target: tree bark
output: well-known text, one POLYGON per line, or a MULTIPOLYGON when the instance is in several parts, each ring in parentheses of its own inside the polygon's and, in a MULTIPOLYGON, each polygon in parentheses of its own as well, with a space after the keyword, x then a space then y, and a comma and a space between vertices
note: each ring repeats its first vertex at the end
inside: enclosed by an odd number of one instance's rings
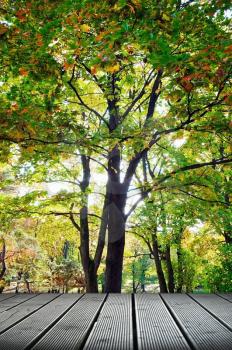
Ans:
POLYGON ((168 289, 169 293, 174 293, 175 288, 174 273, 171 258, 170 249, 170 245, 167 245, 166 248, 166 253, 165 251, 166 258, 166 262, 168 274, 168 289))
POLYGON ((1 265, 0 276, 0 280, 2 280, 5 274, 6 270, 6 265, 5 261, 6 253, 6 246, 5 241, 3 238, 2 249, 2 250, 0 254, 0 261, 1 265))
POLYGON ((152 237, 152 241, 153 255, 154 257, 157 274, 158 279, 161 293, 168 293, 167 285, 166 282, 162 266, 161 260, 159 254, 158 243, 156 234, 153 234, 152 237))
MULTIPOLYGON (((226 228, 224 231, 225 243, 228 244, 232 244, 232 227, 231 222, 226 223, 225 221, 225 224, 224 224, 226 228)), ((225 193, 224 197, 225 199, 226 205, 227 203, 228 209, 231 205, 230 197, 229 193, 225 193)))
MULTIPOLYGON (((97 293, 98 291, 97 270, 100 263, 103 248, 101 247, 101 251, 99 254, 98 247, 96 252, 97 258, 97 264, 95 264, 94 260, 91 258, 89 248, 89 237, 88 204, 88 194, 86 191, 88 190, 90 179, 90 158, 82 153, 81 159, 83 174, 82 180, 80 184, 80 187, 83 198, 83 203, 82 207, 80 211, 80 225, 75 221, 74 216, 70 210, 70 219, 75 228, 79 231, 80 235, 80 247, 79 247, 82 266, 84 271, 86 287, 86 292, 91 293, 97 293)), ((101 225, 101 230, 103 231, 100 236, 104 236, 104 228, 106 231, 106 227, 101 225)), ((71 210, 73 206, 72 204, 71 210)))
POLYGON ((232 244, 232 233, 227 231, 224 231, 225 243, 228 244, 232 244))
POLYGON ((132 290, 135 295, 136 292, 135 277, 135 264, 133 261, 132 266, 132 290))
POLYGON ((89 293, 98 293, 98 284, 97 275, 95 269, 94 263, 91 259, 89 263, 88 271, 85 272, 86 284, 86 292, 89 293))
POLYGON ((177 293, 182 293, 183 287, 183 269, 182 258, 182 254, 181 243, 179 243, 177 249, 177 268, 178 272, 177 283, 177 293))
POLYGON ((121 238, 114 242, 110 242, 108 243, 108 247, 106 263, 105 285, 105 292, 108 293, 108 292, 115 293, 120 293, 121 291, 122 274, 123 262, 123 257, 125 241, 125 232, 121 232, 121 238))
MULTIPOLYGON (((128 190, 136 169, 142 158, 146 153, 148 149, 141 150, 130 161, 122 184, 120 181, 120 174, 121 152, 117 144, 108 154, 108 188, 109 200, 108 223, 108 242, 106 264, 105 292, 121 292, 121 291, 124 245, 125 245, 125 223, 128 217, 124 212, 128 190)), ((123 120, 130 112, 134 104, 134 101, 122 116, 119 115, 119 108, 117 103, 119 98, 117 82, 117 76, 113 74, 110 84, 111 95, 114 96, 114 100, 108 99, 109 123, 109 133, 113 132, 121 122, 120 118, 123 120)), ((158 91, 160 84, 163 71, 159 69, 155 77, 151 91, 147 112, 144 124, 144 130, 152 116, 153 116, 156 103, 159 96, 158 91)), ((137 98, 140 99, 141 95, 139 94, 137 98)), ((145 87, 148 82, 146 82, 144 88, 145 87)))
POLYGON ((127 187, 124 183, 120 183, 120 164, 121 156, 118 144, 109 152, 108 169, 107 198, 108 198, 108 240, 106 261, 105 280, 105 292, 117 293, 121 293, 123 258, 125 242, 125 215, 124 211, 126 202, 127 187))

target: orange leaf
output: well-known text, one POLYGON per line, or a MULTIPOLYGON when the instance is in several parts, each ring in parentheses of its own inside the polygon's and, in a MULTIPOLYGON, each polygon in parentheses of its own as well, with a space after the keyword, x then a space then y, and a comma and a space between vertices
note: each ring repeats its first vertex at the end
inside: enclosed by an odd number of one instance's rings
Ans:
POLYGON ((193 90, 194 85, 189 81, 183 81, 182 79, 182 84, 181 84, 185 91, 190 92, 191 92, 192 88, 193 90))
POLYGON ((21 110, 20 113, 20 114, 24 114, 28 112, 28 108, 25 108, 21 110))
POLYGON ((206 64, 202 66, 202 69, 206 71, 210 71, 211 69, 209 64, 206 64))
POLYGON ((73 66, 72 62, 71 64, 67 62, 64 62, 63 67, 66 72, 68 69, 73 67, 73 66))
POLYGON ((28 14, 29 10, 27 9, 20 9, 22 10, 18 10, 16 13, 16 17, 22 22, 26 20, 26 15, 28 14))
POLYGON ((226 48, 227 49, 223 51, 226 53, 231 53, 232 49, 232 45, 231 45, 226 48))
POLYGON ((19 74, 23 76, 28 76, 28 74, 29 74, 27 70, 23 68, 19 68, 19 74))
POLYGON ((96 66, 92 66, 91 69, 91 74, 95 75, 97 73, 98 69, 96 68, 99 68, 95 65, 96 66))

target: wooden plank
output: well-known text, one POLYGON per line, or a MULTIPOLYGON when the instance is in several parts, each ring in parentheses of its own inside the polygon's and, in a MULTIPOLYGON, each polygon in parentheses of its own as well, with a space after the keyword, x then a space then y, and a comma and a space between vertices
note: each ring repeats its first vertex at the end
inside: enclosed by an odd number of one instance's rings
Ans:
POLYGON ((5 312, 5 311, 10 309, 32 298, 36 296, 38 294, 16 294, 14 297, 10 298, 9 298, 5 300, 0 303, 0 313, 5 312))
MULTIPOLYGON (((49 329, 54 325, 56 321, 63 316, 66 311, 70 309, 75 302, 80 298, 80 295, 74 294, 64 294, 58 296, 58 297, 21 322, 20 322, 1 335, 0 338, 1 350, 23 350, 27 348, 31 348, 38 339, 49 329)), ((52 296, 50 294, 45 296, 52 296)))
POLYGON ((103 302, 106 295, 100 294, 86 294, 68 311, 62 319, 61 318, 50 331, 33 347, 33 350, 58 350, 69 349, 67 350, 79 349, 86 337, 103 302))
POLYGON ((176 320, 187 333, 193 341, 194 348, 201 350, 211 350, 232 349, 232 333, 217 320, 211 315, 192 299, 188 296, 183 294, 162 294, 162 297, 166 304, 169 308, 176 320))
POLYGON ((90 334, 84 347, 85 350, 96 350, 96 345, 98 350, 133 350, 133 335, 132 312, 132 302, 131 295, 121 294, 110 294, 107 298, 105 303, 95 324, 90 334))
POLYGON ((190 294, 191 297, 199 303, 213 315, 227 327, 232 331, 232 303, 213 294, 208 295, 206 294, 190 294))
POLYGON ((223 298, 231 302, 232 302, 232 293, 215 293, 222 298, 223 298))
POLYGON ((24 303, 17 306, 1 314, 0 321, 0 334, 7 330, 7 329, 11 327, 22 319, 24 319, 47 303, 54 299, 54 298, 58 296, 54 294, 43 294, 36 296, 36 297, 24 302, 24 303))
POLYGON ((137 331, 138 346, 138 350, 145 350, 149 349, 164 350, 171 349, 184 350, 191 349, 162 300, 158 294, 139 294, 135 296, 135 304, 137 331))
POLYGON ((17 296, 16 295, 15 293, 7 293, 5 294, 0 294, 0 303, 4 300, 17 296))

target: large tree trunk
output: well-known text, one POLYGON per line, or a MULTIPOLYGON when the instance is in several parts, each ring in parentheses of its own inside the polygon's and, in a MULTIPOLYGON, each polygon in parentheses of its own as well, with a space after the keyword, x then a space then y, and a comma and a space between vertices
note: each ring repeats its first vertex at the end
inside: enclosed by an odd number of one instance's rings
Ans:
POLYGON ((159 250, 158 245, 157 238, 156 234, 153 234, 152 237, 152 242, 153 254, 155 262, 156 269, 161 293, 168 293, 167 285, 166 282, 162 266, 161 260, 159 254, 159 250))
POLYGON ((125 232, 121 232, 121 238, 114 242, 109 242, 108 245, 106 264, 105 285, 105 292, 118 293, 122 292, 121 291, 122 274, 123 262, 123 257, 125 241, 125 232))
POLYGON ((126 200, 126 193, 124 185, 119 182, 119 178, 117 181, 113 181, 111 176, 109 183, 109 194, 108 217, 108 241, 106 262, 105 283, 105 292, 117 293, 121 293, 122 274, 123 264, 123 260, 125 241, 125 218, 124 211, 126 200))
POLYGON ((175 287, 174 274, 172 264, 170 250, 170 245, 167 245, 166 247, 166 251, 165 253, 166 257, 166 261, 168 276, 168 287, 169 293, 174 293, 175 287))
POLYGON ((121 157, 119 148, 117 145, 109 152, 108 169, 107 198, 108 198, 108 241, 106 261, 105 280, 105 292, 117 293, 121 293, 122 274, 125 239, 125 216, 124 211, 126 200, 127 188, 124 184, 120 183, 120 161, 121 157))
POLYGON ((86 284, 86 292, 89 293, 98 293, 98 284, 97 275, 95 270, 93 261, 90 260, 88 271, 87 270, 85 274, 86 284))
MULTIPOLYGON (((140 151, 134 155, 130 161, 126 171, 123 183, 121 183, 120 175, 121 171, 120 167, 121 163, 121 151, 119 145, 115 145, 113 149, 108 152, 108 182, 107 186, 108 190, 109 207, 108 216, 108 245, 106 262, 105 287, 105 292, 121 292, 123 257, 125 241, 125 223, 128 217, 125 215, 124 211, 126 203, 127 194, 129 187, 138 165, 147 151, 147 149, 140 151)), ((109 123, 109 133, 114 132, 120 123, 120 118, 123 118, 119 114, 118 100, 119 96, 117 90, 117 77, 113 75, 110 86, 111 92, 115 99, 108 99, 109 123)), ((158 70, 157 74, 154 80, 148 106, 144 127, 145 129, 154 112, 156 102, 159 96, 158 90, 161 80, 162 74, 162 70, 158 70)), ((125 117, 129 111, 123 116, 125 117)))
MULTIPOLYGON (((105 280, 105 292, 117 293, 121 293, 122 274, 123 264, 123 260, 125 241, 125 227, 124 208, 125 198, 123 193, 118 194, 114 193, 115 189, 113 189, 110 197, 111 199, 108 210, 109 215, 108 220, 108 240, 106 261, 105 280)), ((120 192, 120 188, 116 190, 120 192)))

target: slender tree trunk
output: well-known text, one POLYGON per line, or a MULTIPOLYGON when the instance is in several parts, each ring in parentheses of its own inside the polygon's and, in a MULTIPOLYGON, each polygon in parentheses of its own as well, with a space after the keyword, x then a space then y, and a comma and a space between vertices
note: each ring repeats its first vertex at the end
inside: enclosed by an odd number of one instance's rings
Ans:
POLYGON ((166 248, 166 253, 165 251, 166 258, 166 262, 168 274, 168 287, 169 293, 174 293, 175 287, 174 275, 172 263, 171 258, 170 249, 170 245, 167 245, 166 248))
POLYGON ((177 268, 178 272, 177 283, 177 293, 182 293, 183 287, 183 269, 182 258, 182 254, 181 243, 179 243, 177 249, 177 268))
POLYGON ((157 238, 156 234, 153 234, 152 237, 152 242, 153 254, 155 262, 156 269, 161 293, 168 293, 167 285, 166 282, 162 266, 161 259, 160 260, 158 245, 157 238))
POLYGON ((31 283, 27 280, 25 280, 26 286, 28 293, 31 293, 30 284, 31 283))
POLYGON ((6 251, 6 247, 5 240, 3 240, 2 247, 2 251, 0 253, 0 261, 1 265, 0 276, 0 280, 3 279, 4 276, 6 271, 6 266, 5 259, 6 251))
MULTIPOLYGON (((1 265, 0 276, 0 281, 2 280, 6 272, 6 265, 5 261, 6 251, 6 246, 5 241, 3 238, 2 247, 2 251, 0 253, 0 261, 1 265)), ((0 293, 2 293, 4 289, 4 286, 0 287, 0 293)))
POLYGON ((133 293, 136 293, 135 277, 135 265, 133 261, 132 266, 132 287, 133 293))
POLYGON ((81 158, 83 174, 82 180, 80 184, 81 191, 83 196, 83 205, 80 211, 80 226, 76 223, 72 214, 70 214, 70 218, 74 226, 79 230, 80 234, 80 252, 81 260, 84 272, 86 285, 86 291, 89 293, 97 293, 98 291, 97 274, 97 270, 95 266, 94 262, 90 255, 89 246, 89 237, 88 204, 88 195, 87 191, 89 186, 91 172, 90 174, 90 158, 85 155, 81 155, 81 158))
MULTIPOLYGON (((232 227, 231 222, 225 222, 224 226, 226 227, 225 232, 224 230, 224 235, 226 244, 232 244, 232 227)), ((228 208, 232 205, 231 204, 230 195, 227 193, 224 196, 226 204, 227 202, 228 208)))
POLYGON ((225 231, 224 234, 226 244, 232 244, 232 233, 227 231, 225 231))

